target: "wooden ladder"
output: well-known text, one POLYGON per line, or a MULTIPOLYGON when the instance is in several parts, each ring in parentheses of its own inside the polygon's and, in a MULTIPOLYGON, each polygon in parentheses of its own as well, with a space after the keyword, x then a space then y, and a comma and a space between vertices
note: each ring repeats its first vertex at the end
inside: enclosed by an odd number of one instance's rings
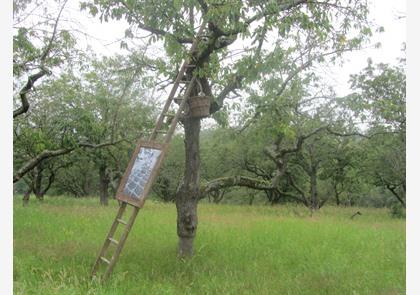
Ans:
MULTIPOLYGON (((189 57, 183 61, 168 97, 153 129, 147 141, 152 142, 156 141, 160 134, 164 135, 162 147, 162 157, 165 157, 167 151, 175 130, 178 121, 186 104, 188 98, 193 88, 197 78, 195 76, 189 81, 183 81, 184 76, 187 69, 196 67, 191 62, 191 58, 197 47, 200 37, 204 30, 206 22, 203 22, 197 32, 197 36, 193 42, 189 51, 189 57), (174 100, 178 88, 181 83, 186 83, 186 88, 181 101, 175 115, 168 112, 174 100), (169 129, 163 129, 165 117, 169 119, 169 129)), ((119 209, 101 249, 97 257, 91 273, 92 278, 95 277, 103 281, 109 277, 117 261, 132 227, 136 219, 138 213, 141 207, 130 204, 126 202, 121 202, 119 209), (129 215, 128 221, 121 219, 128 205, 134 208, 129 215), (123 230, 119 240, 115 239, 115 234, 119 225, 123 225, 123 230), (97 276, 98 271, 101 264, 105 264, 106 268, 101 278, 97 276), (107 252, 112 244, 114 250, 110 258, 107 258, 107 252)))

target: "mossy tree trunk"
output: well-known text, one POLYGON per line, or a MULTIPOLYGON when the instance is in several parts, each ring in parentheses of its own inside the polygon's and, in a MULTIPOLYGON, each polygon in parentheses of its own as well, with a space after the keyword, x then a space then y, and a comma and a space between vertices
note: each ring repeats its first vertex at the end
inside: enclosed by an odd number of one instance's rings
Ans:
POLYGON ((177 218, 177 232, 179 239, 178 253, 180 257, 189 257, 193 255, 193 244, 197 229, 198 222, 197 213, 197 206, 200 196, 200 189, 199 185, 200 179, 199 171, 200 167, 199 141, 200 127, 200 118, 189 117, 184 119, 185 141, 185 156, 186 154, 184 177, 183 182, 178 189, 176 198, 177 218))

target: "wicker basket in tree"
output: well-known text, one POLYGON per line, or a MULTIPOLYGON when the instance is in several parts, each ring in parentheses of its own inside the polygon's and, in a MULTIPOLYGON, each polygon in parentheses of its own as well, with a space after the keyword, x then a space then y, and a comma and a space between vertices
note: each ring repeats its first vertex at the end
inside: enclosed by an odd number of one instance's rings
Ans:
POLYGON ((190 115, 191 117, 200 118, 208 117, 210 113, 210 96, 207 96, 202 93, 199 94, 199 95, 191 97, 189 100, 189 109, 190 115))
POLYGON ((211 97, 206 95, 203 90, 202 86, 198 79, 197 78, 197 82, 200 89, 200 93, 198 95, 194 96, 191 97, 188 102, 189 106, 189 113, 191 117, 197 118, 201 118, 208 117, 210 113, 210 105, 211 97))

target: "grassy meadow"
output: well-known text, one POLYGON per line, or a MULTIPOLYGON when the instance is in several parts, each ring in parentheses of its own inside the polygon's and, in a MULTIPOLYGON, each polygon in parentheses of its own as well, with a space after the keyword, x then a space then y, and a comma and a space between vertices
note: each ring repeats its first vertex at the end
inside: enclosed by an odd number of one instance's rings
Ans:
POLYGON ((387 210, 379 209, 326 207, 311 217, 305 208, 293 206, 247 206, 200 204, 198 233, 195 244, 195 257, 186 261, 177 260, 176 210, 174 204, 166 204, 148 201, 141 211, 110 279, 103 284, 90 280, 89 275, 93 263, 116 213, 118 204, 113 200, 107 208, 99 206, 97 199, 48 198, 42 203, 32 199, 28 207, 22 207, 20 198, 16 198, 14 205, 14 294, 341 294, 405 294, 405 220, 391 218, 387 210), (351 220, 350 216, 359 209, 363 214, 351 220))

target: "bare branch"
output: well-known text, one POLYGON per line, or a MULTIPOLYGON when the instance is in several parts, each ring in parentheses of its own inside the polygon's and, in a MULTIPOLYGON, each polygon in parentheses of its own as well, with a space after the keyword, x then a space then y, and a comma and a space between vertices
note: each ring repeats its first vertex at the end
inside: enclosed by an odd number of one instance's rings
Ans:
POLYGON ((228 32, 225 32, 224 35, 229 36, 236 35, 245 31, 252 23, 261 19, 268 16, 277 14, 280 12, 285 11, 292 8, 308 2, 308 0, 293 0, 289 2, 282 5, 279 5, 279 9, 268 11, 269 10, 264 10, 245 20, 244 25, 246 25, 242 28, 236 30, 232 30, 228 32))
POLYGON ((58 24, 61 16, 61 14, 68 0, 65 0, 62 6, 61 7, 57 17, 54 24, 53 33, 50 39, 49 40, 48 44, 40 58, 42 64, 43 64, 48 56, 48 55, 52 48, 52 45, 56 36, 58 24))

